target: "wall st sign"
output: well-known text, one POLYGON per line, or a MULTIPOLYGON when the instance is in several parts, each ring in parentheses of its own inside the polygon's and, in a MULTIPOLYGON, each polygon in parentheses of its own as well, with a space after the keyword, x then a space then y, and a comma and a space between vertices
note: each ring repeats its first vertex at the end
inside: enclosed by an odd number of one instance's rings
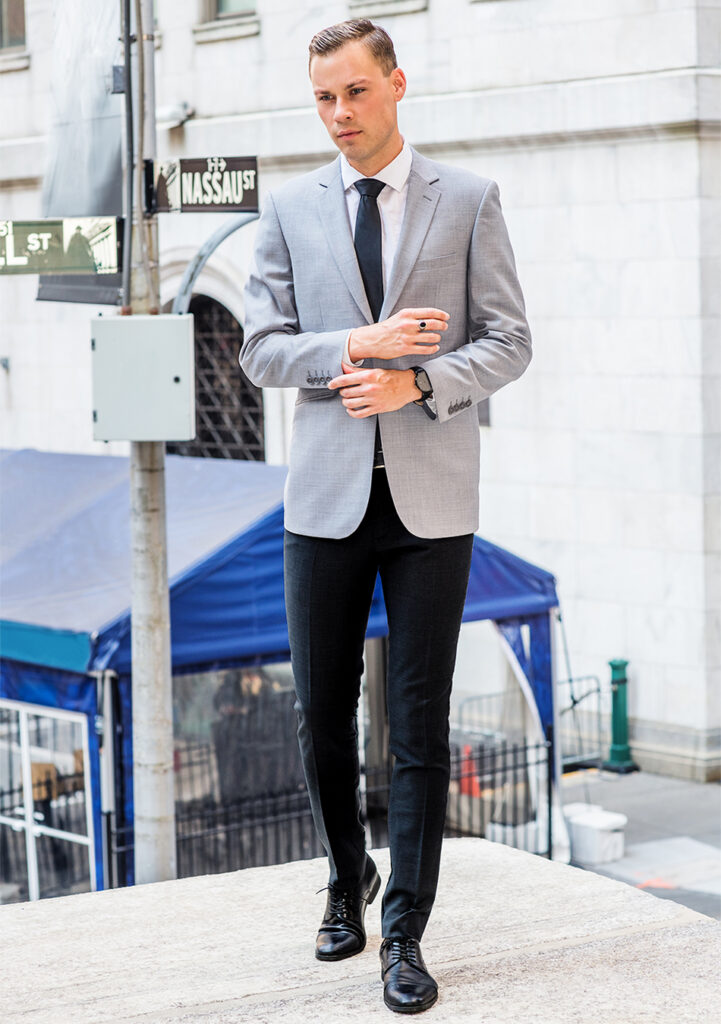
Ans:
POLYGON ((73 274, 98 275, 118 273, 121 265, 121 219, 114 217, 86 217, 31 221, 16 221, 0 220, 0 275, 15 274, 73 274))

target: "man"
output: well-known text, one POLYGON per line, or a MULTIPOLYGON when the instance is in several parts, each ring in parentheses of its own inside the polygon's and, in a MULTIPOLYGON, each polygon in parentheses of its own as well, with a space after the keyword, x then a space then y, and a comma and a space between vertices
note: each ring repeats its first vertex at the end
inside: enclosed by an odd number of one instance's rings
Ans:
POLYGON ((419 943, 435 898, 449 778, 449 697, 478 511, 479 445, 476 404, 522 373, 530 360, 530 336, 495 182, 427 160, 408 146, 398 131, 397 108, 407 84, 387 34, 369 21, 357 18, 321 31, 311 40, 309 70, 318 112, 341 156, 331 164, 293 181, 266 198, 258 229, 254 266, 246 290, 246 334, 240 364, 258 386, 298 387, 285 506, 286 604, 299 719, 299 739, 315 823, 329 857, 330 873, 326 911, 316 941, 316 957, 336 961, 365 948, 364 912, 381 886, 359 816, 356 712, 360 689, 363 642, 376 575, 380 572, 389 624, 388 707, 393 770, 389 806, 390 877, 383 896, 381 961, 385 1004, 399 1012, 420 1012, 435 1003, 438 988, 424 965, 419 943))

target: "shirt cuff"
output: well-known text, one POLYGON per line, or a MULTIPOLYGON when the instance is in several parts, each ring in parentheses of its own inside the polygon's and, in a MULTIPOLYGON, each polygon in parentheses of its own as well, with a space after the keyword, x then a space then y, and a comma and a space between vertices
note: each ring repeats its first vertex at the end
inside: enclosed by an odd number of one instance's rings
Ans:
POLYGON ((357 362, 352 362, 349 355, 349 342, 351 330, 347 335, 342 358, 345 364, 356 367, 361 367, 365 361, 362 359, 357 362))

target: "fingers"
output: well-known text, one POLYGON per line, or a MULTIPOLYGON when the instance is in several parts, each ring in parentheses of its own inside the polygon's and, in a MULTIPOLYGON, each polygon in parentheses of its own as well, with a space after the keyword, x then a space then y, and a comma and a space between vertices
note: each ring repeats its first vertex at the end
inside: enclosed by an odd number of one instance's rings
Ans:
POLYGON ((448 313, 440 309, 432 307, 424 307, 422 308, 408 308, 401 311, 402 314, 408 315, 417 320, 433 320, 441 322, 447 322, 450 318, 448 313))
POLYGON ((356 418, 366 417, 375 414, 378 410, 372 404, 372 400, 369 396, 355 397, 347 396, 341 391, 341 400, 344 407, 349 416, 356 418))
POLYGON ((441 333, 448 329, 449 314, 442 310, 431 307, 403 309, 400 315, 406 351, 407 354, 433 354, 439 350, 441 339, 441 333))
POLYGON ((368 396, 346 396, 341 393, 343 395, 342 400, 342 404, 348 409, 357 409, 366 407, 369 404, 370 400, 368 396))
POLYGON ((348 372, 334 378, 327 385, 329 389, 334 389, 357 385, 368 381, 368 374, 373 371, 362 371, 358 370, 353 372, 348 372))
POLYGON ((426 335, 430 332, 442 332, 448 329, 448 325, 447 321, 440 320, 431 318, 425 319, 412 318, 409 325, 411 329, 425 334, 426 335), (425 324, 425 327, 421 328, 420 324, 425 324))

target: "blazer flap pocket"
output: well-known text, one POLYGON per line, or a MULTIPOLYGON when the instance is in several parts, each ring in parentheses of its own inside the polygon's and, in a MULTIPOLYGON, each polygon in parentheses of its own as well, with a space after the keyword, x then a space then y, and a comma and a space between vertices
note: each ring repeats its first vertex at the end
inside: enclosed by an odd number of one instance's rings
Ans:
POLYGON ((318 387, 316 388, 298 388, 295 405, 299 405, 309 401, 313 401, 332 398, 338 394, 337 390, 331 390, 325 387, 318 387))

